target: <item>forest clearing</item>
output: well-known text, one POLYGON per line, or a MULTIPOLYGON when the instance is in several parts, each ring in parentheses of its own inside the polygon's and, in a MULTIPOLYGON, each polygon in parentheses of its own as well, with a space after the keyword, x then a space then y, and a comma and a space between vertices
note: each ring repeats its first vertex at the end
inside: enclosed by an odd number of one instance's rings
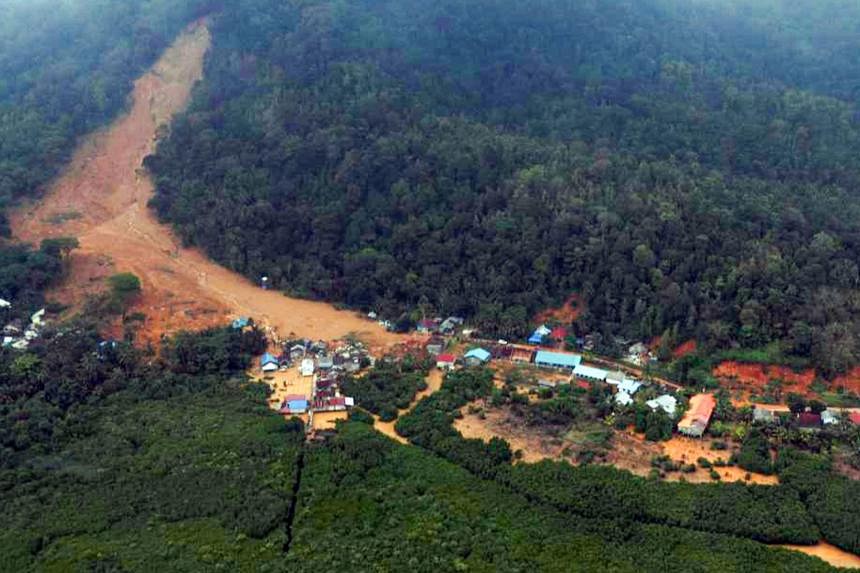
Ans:
POLYGON ((106 278, 117 272, 133 272, 142 281, 142 294, 131 311, 144 313, 147 319, 139 332, 139 341, 157 343, 163 336, 187 329, 194 330, 226 323, 231 315, 249 315, 283 335, 303 335, 332 340, 354 332, 375 348, 387 347, 402 338, 353 313, 337 310, 330 304, 290 298, 278 292, 262 290, 242 276, 217 265, 196 249, 183 248, 169 226, 159 223, 147 205, 155 189, 142 168, 144 158, 155 150, 158 136, 175 115, 186 108, 196 82, 202 78, 204 57, 211 43, 206 21, 200 20, 187 28, 148 73, 135 82, 129 111, 104 130, 86 138, 59 179, 52 184, 40 201, 18 209, 10 215, 13 235, 23 242, 37 244, 44 238, 76 236, 81 246, 72 255, 69 276, 48 296, 79 311, 88 296, 102 292, 106 278))

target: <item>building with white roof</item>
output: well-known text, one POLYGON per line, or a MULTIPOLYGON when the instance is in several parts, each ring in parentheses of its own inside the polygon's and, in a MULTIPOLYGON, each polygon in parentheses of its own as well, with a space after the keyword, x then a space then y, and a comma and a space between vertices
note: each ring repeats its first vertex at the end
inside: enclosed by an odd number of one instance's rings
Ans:
POLYGON ((674 416, 677 405, 677 399, 669 394, 647 401, 646 404, 651 410, 655 411, 659 408, 661 409, 670 416, 674 416))
POLYGON ((604 382, 608 374, 609 373, 605 370, 584 365, 585 364, 579 364, 574 368, 573 373, 576 378, 580 378, 586 380, 604 382))
POLYGON ((620 391, 614 395, 614 399, 615 403, 620 406, 627 406, 632 405, 634 401, 632 397, 628 393, 620 391))
POLYGON ((315 370, 315 366, 313 358, 305 358, 301 360, 300 369, 301 375, 306 377, 313 376, 315 370))
POLYGON ((634 394, 644 385, 640 382, 632 379, 625 379, 617 385, 618 391, 620 392, 624 392, 632 396, 634 394))

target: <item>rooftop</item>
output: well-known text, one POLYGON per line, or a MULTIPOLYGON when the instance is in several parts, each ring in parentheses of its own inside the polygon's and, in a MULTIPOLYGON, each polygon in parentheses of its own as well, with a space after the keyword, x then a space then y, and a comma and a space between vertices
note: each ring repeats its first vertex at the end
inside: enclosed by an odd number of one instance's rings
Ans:
POLYGON ((710 418, 716 405, 715 397, 711 394, 697 394, 690 398, 689 408, 677 426, 680 428, 689 428, 695 425, 707 425, 710 418))
POLYGON ((580 364, 575 367, 574 372, 575 376, 587 378, 591 379, 604 380, 609 373, 605 370, 584 365, 585 364, 580 364))
POLYGON ((464 357, 467 358, 474 358, 484 362, 488 361, 491 357, 491 353, 483 348, 476 348, 467 352, 464 357))
POLYGON ((572 368, 576 368, 582 362, 582 356, 575 354, 571 354, 538 350, 535 356, 535 363, 540 364, 550 364, 556 366, 560 366, 572 368))

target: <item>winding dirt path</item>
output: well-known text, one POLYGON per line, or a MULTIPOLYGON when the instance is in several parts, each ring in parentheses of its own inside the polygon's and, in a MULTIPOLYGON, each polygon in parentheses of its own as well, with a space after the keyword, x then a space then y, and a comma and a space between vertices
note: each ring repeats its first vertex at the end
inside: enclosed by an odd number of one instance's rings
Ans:
POLYGON ((142 281, 144 291, 135 309, 146 315, 146 324, 140 333, 142 340, 156 341, 164 334, 222 324, 236 315, 248 315, 276 329, 281 336, 295 335, 331 340, 355 332, 377 349, 399 342, 401 338, 351 312, 338 311, 328 304, 289 298, 275 291, 263 291, 243 277, 212 262, 197 250, 184 248, 168 226, 160 224, 146 205, 154 192, 153 184, 141 168, 144 157, 154 152, 157 135, 167 128, 173 116, 186 108, 194 84, 202 78, 204 57, 211 43, 205 20, 189 25, 147 74, 135 81, 130 110, 105 130, 89 136, 80 146, 64 173, 53 183, 41 201, 17 210, 11 217, 13 233, 22 241, 37 244, 46 237, 76 236, 82 247, 73 253, 69 278, 50 295, 55 300, 79 308, 86 296, 104 290, 105 278, 117 272, 133 271, 142 281))
POLYGON ((445 373, 441 370, 437 368, 431 369, 426 378, 427 387, 423 390, 417 393, 411 404, 406 408, 399 411, 398 416, 394 421, 388 422, 381 421, 378 416, 375 416, 374 428, 383 434, 397 441, 402 444, 407 444, 408 440, 398 434, 395 430, 395 425, 398 419, 409 412, 424 398, 432 394, 440 389, 443 381, 445 373))

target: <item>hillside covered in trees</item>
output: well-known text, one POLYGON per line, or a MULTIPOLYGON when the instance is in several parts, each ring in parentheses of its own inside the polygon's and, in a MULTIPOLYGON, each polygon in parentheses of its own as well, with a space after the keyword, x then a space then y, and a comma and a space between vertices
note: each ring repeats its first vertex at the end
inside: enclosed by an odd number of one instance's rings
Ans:
MULTIPOLYGON (((215 3, 204 0, 141 0, 122 2, 109 0, 52 2, 44 0, 0 0, 0 211, 16 199, 33 195, 56 174, 69 158, 79 138, 106 123, 123 109, 133 81, 150 65, 186 24, 211 10, 215 3)), ((0 235, 9 234, 5 219, 0 213, 0 235)))
POLYGON ((671 329, 711 347, 779 345, 785 354, 807 358, 828 375, 860 360, 860 322, 857 318, 858 244, 857 153, 860 149, 856 52, 860 7, 845 2, 729 2, 661 0, 588 2, 485 0, 425 3, 416 0, 283 2, 248 0, 225 5, 213 22, 213 49, 195 103, 147 163, 159 182, 154 207, 182 236, 226 265, 254 277, 267 274, 275 286, 303 296, 334 300, 394 317, 415 309, 469 315, 483 330, 507 337, 524 334, 533 313, 579 292, 588 306, 581 323, 589 330, 643 340, 671 329))

